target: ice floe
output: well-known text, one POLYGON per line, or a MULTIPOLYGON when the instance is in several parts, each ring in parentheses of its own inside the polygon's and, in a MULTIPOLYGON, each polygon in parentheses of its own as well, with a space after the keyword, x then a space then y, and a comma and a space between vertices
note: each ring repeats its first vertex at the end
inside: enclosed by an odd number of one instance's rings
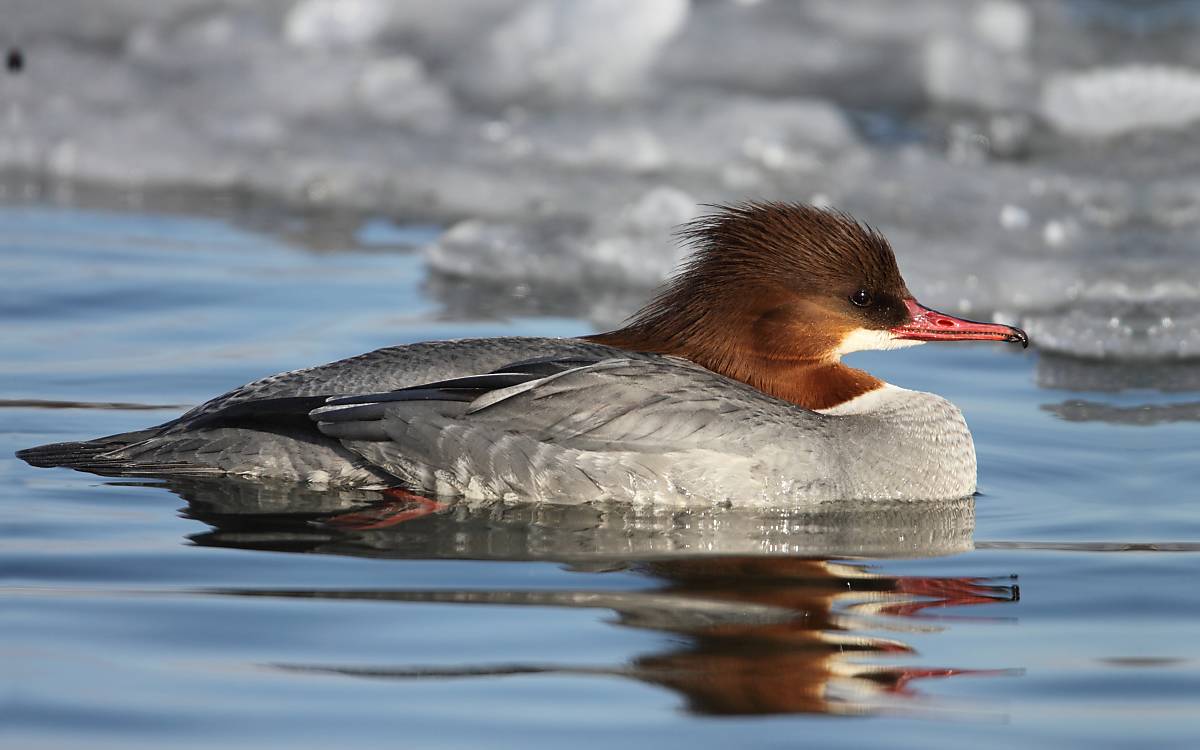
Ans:
POLYGON ((627 315, 681 256, 670 229, 714 203, 760 198, 807 201, 844 207, 889 234, 913 290, 930 304, 977 316, 994 315, 1025 325, 1045 353, 1109 361, 1184 360, 1200 357, 1200 157, 1200 13, 1186 4, 995 0, 753 2, 725 0, 417 0, 171 0, 153 4, 100 0, 76 5, 14 0, 7 5, 0 43, 21 51, 22 69, 0 75, 0 185, 24 196, 69 185, 105 185, 150 194, 170 188, 230 191, 306 209, 332 208, 443 223, 448 229, 426 248, 431 290, 449 306, 478 306, 490 294, 489 310, 579 315, 605 326, 627 315))

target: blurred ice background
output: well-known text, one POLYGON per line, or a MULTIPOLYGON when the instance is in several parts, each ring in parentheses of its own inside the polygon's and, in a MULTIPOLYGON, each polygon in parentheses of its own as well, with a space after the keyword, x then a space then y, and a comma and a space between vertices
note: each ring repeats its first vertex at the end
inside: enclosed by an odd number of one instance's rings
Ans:
MULTIPOLYGON (((0 42, 9 53, 9 74, 0 75, 0 167, 5 191, 53 197, 93 184, 152 194, 176 189, 226 191, 302 210, 331 208, 446 225, 426 252, 435 295, 453 307, 492 313, 552 312, 584 316, 600 327, 620 320, 672 269, 680 254, 668 232, 710 203, 757 198, 809 201, 848 209, 889 234, 916 295, 946 310, 1023 324, 1043 351, 1127 363, 1139 384, 1143 362, 1200 358, 1200 264, 1196 263, 1200 207, 1200 4, 1180 0, 806 0, 67 0, 1 0, 0 42)), ((1042 371, 1042 380, 1070 384, 1084 370, 1042 371)))

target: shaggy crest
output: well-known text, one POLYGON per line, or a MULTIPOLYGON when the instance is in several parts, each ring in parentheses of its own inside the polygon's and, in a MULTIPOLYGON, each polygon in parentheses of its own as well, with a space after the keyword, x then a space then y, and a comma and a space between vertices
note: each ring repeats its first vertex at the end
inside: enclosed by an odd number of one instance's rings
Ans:
POLYGON ((696 219, 683 226, 677 233, 694 254, 684 263, 674 281, 675 285, 692 281, 749 281, 760 285, 767 281, 786 281, 794 290, 817 291, 849 285, 880 289, 903 290, 905 286, 889 243, 880 233, 860 223, 844 212, 801 204, 781 202, 759 202, 714 207, 717 212, 696 219))
MULTIPOLYGON (((840 211, 787 202, 758 202, 715 207, 717 211, 684 225, 677 234, 693 251, 663 290, 629 320, 625 328, 612 334, 611 342, 638 340, 656 352, 689 348, 684 344, 722 333, 721 321, 730 321, 749 308, 762 308, 763 297, 791 295, 834 295, 844 298, 861 288, 897 301, 911 296, 899 271, 893 251, 884 236, 840 211)), ((881 329, 896 320, 880 320, 881 329)))
POLYGON ((839 403, 883 384, 866 373, 837 364, 837 348, 853 330, 870 329, 886 331, 909 320, 904 300, 911 296, 901 276, 892 249, 883 236, 841 212, 792 203, 766 202, 714 207, 717 211, 688 223, 677 233, 693 251, 664 289, 620 330, 589 337, 593 341, 627 349, 677 355, 811 409, 839 403), (871 294, 873 304, 857 309, 848 300, 861 289, 871 294))

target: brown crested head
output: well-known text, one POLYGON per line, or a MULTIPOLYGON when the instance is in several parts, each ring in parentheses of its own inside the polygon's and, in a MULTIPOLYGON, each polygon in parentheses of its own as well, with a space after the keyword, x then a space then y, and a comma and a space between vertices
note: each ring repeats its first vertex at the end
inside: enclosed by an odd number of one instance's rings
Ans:
MULTIPOLYGON (((686 306, 694 314, 713 309, 712 302, 720 297, 721 318, 751 323, 758 352, 791 359, 834 359, 843 338, 858 329, 885 331, 906 321, 908 314, 903 300, 910 296, 890 245, 882 235, 844 213, 801 204, 772 202, 726 206, 683 227, 680 234, 694 251, 670 286, 635 317, 634 322, 686 306)), ((713 329, 703 328, 689 332, 694 336, 713 329)))
MULTIPOLYGON (((808 408, 829 408, 884 385, 867 373, 839 364, 841 355, 855 350, 904 346, 922 338, 912 332, 919 310, 935 314, 916 305, 899 271, 893 251, 885 237, 842 212, 782 201, 718 206, 715 212, 685 225, 679 234, 693 250, 671 282, 622 329, 589 338, 596 341, 632 350, 656 352, 680 356, 808 408)), ((936 322, 970 323, 942 315, 936 322)))

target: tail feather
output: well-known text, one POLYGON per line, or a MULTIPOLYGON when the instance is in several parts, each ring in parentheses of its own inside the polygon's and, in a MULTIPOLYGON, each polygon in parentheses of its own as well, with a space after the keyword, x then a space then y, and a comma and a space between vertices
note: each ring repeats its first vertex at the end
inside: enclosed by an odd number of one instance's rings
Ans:
POLYGON ((126 449, 154 436, 158 430, 150 429, 104 437, 89 441, 53 443, 16 451, 16 456, 32 466, 47 468, 54 467, 64 467, 109 476, 154 475, 170 474, 174 475, 207 476, 223 473, 219 470, 209 467, 191 465, 181 462, 148 462, 136 459, 125 453, 126 449))

